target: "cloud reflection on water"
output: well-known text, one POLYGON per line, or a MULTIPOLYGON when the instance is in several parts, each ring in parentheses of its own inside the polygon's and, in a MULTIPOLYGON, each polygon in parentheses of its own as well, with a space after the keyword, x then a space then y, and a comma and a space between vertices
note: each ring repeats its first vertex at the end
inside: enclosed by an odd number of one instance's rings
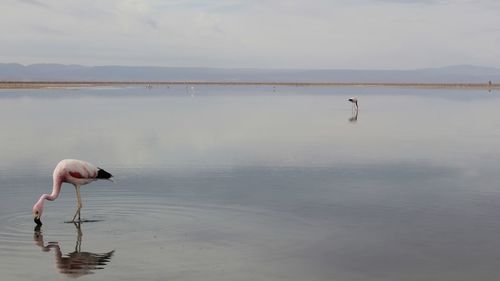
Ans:
MULTIPOLYGON (((365 121, 354 128, 345 123, 344 115, 348 108, 344 101, 345 96, 337 93, 331 95, 285 94, 279 96, 261 94, 207 95, 203 89, 198 89, 199 93, 195 98, 177 94, 154 95, 114 96, 109 89, 101 97, 80 90, 63 98, 49 99, 25 97, 20 99, 3 99, 0 105, 0 118, 10 121, 0 123, 2 170, 28 164, 43 167, 51 167, 60 159, 69 157, 87 159, 108 165, 173 166, 177 167, 212 166, 328 166, 343 162, 364 162, 397 161, 408 159, 439 159, 444 162, 452 156, 456 148, 466 151, 470 142, 459 133, 465 127, 478 127, 480 135, 496 123, 495 119, 483 121, 477 125, 474 116, 490 115, 496 109, 486 104, 477 112, 478 107, 471 107, 471 103, 446 101, 449 110, 443 109, 443 100, 409 95, 393 96, 363 96, 365 121), (453 149, 448 146, 449 142, 455 142, 453 149), (425 108, 426 113, 420 112, 420 108, 425 108), (434 157, 439 153, 444 157, 434 157)), ((495 145, 484 138, 480 146, 487 152, 495 145)))
MULTIPOLYGON (((12 230, 39 195, 49 189, 52 169, 59 159, 70 157, 85 159, 116 170, 117 183, 112 187, 93 185, 84 191, 92 217, 105 220, 111 225, 88 225, 86 236, 99 251, 112 241, 121 254, 105 272, 113 280, 153 278, 158 275, 179 279, 229 280, 242 279, 277 280, 321 280, 344 279, 372 280, 375 275, 384 280, 406 280, 410 275, 422 280, 451 280, 459 274, 468 280, 487 275, 498 277, 499 233, 498 151, 500 116, 497 112, 499 98, 483 98, 478 92, 430 91, 415 93, 408 89, 390 95, 379 89, 323 89, 320 95, 307 88, 281 89, 279 95, 266 92, 241 93, 242 88, 222 88, 223 93, 207 93, 205 88, 199 87, 193 98, 182 88, 175 94, 167 94, 158 89, 144 90, 130 96, 118 90, 62 92, 54 99, 29 96, 16 99, 0 99, 0 138, 0 174, 4 193, 0 196, 3 225, 12 230), (344 98, 355 95, 363 99, 362 121, 353 126, 346 119, 351 110, 344 98)), ((52 230, 60 242, 69 231, 56 223, 67 219, 66 212, 74 208, 74 191, 63 187, 61 198, 46 210, 52 230)), ((35 260, 32 272, 49 275, 46 264, 37 261, 31 242, 28 249, 4 239, 21 258, 6 257, 3 261, 13 264, 10 277, 25 269, 23 262, 35 260)), ((33 224, 28 210, 24 221, 33 224)), ((31 227, 25 241, 32 239, 31 227)), ((5 237, 20 237, 7 232, 5 237)))

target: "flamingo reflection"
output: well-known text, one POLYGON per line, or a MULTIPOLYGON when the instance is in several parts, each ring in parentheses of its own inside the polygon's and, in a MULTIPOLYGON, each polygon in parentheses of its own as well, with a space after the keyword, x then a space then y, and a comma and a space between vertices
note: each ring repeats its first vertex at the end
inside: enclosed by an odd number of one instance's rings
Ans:
POLYGON ((114 253, 114 250, 109 252, 102 253, 82 252, 81 248, 82 244, 82 233, 80 223, 74 223, 77 231, 77 238, 75 247, 73 252, 63 255, 63 254, 58 242, 52 242, 44 243, 42 232, 39 226, 35 227, 34 236, 34 240, 37 246, 38 246, 45 252, 53 251, 55 255, 55 259, 56 267, 59 272, 72 278, 77 278, 84 275, 93 274, 95 270, 104 269, 104 266, 111 261, 110 260, 114 253))
POLYGON ((358 111, 357 109, 353 111, 352 110, 352 115, 349 119, 348 118, 349 122, 353 123, 357 122, 358 118, 358 111))

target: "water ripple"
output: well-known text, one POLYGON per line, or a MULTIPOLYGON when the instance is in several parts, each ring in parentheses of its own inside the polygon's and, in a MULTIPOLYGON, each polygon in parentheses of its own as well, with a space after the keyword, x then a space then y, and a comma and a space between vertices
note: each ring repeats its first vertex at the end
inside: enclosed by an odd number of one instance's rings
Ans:
MULTIPOLYGON (((169 229, 174 225, 185 224, 195 224, 201 222, 225 223, 223 221, 242 221, 258 223, 265 223, 272 218, 279 218, 279 214, 273 213, 272 215, 267 211, 248 208, 240 206, 230 206, 192 203, 181 202, 166 198, 156 198, 135 196, 105 197, 87 196, 82 213, 83 225, 90 226, 112 232, 118 232, 133 224, 145 231, 148 227, 156 229, 160 228, 169 229), (108 227, 113 224, 113 228, 108 227)), ((0 232, 0 250, 11 252, 20 251, 33 248, 34 224, 30 213, 25 210, 5 214, 0 217, 3 226, 0 232)), ((74 230, 64 226, 74 211, 74 201, 68 198, 59 202, 45 206, 42 230, 51 237, 60 240, 73 240, 74 230)))

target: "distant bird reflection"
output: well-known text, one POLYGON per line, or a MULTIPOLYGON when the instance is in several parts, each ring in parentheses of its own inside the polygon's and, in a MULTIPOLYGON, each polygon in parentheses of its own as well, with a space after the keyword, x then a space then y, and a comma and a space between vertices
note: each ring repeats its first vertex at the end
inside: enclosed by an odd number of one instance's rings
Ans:
POLYGON ((358 110, 356 107, 356 109, 352 111, 352 115, 351 118, 347 119, 350 121, 348 122, 355 123, 356 123, 358 119, 358 110))
POLYGON ((33 237, 36 244, 38 246, 45 252, 53 251, 55 255, 55 261, 57 270, 61 273, 72 278, 77 278, 84 275, 93 274, 95 270, 104 269, 104 266, 111 261, 110 260, 114 253, 114 250, 109 252, 101 253, 81 252, 82 242, 82 233, 80 223, 74 223, 77 231, 77 238, 75 247, 73 252, 63 255, 63 254, 58 242, 49 242, 45 246, 40 226, 35 227, 34 235, 33 237))

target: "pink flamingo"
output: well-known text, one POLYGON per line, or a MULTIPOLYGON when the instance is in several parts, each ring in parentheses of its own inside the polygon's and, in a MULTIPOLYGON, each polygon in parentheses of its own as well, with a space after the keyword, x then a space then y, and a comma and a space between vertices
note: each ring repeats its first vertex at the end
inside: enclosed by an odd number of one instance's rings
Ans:
POLYGON ((90 183, 99 179, 111 179, 112 175, 104 170, 84 161, 72 159, 65 159, 58 163, 53 173, 53 189, 51 195, 43 194, 35 204, 33 207, 33 213, 34 221, 38 226, 42 226, 41 218, 44 206, 43 205, 45 200, 53 201, 59 196, 61 188, 63 182, 69 183, 75 186, 77 197, 77 208, 72 221, 73 223, 78 214, 78 221, 81 221, 80 216, 80 209, 82 208, 82 204, 80 194, 80 186, 90 183))

